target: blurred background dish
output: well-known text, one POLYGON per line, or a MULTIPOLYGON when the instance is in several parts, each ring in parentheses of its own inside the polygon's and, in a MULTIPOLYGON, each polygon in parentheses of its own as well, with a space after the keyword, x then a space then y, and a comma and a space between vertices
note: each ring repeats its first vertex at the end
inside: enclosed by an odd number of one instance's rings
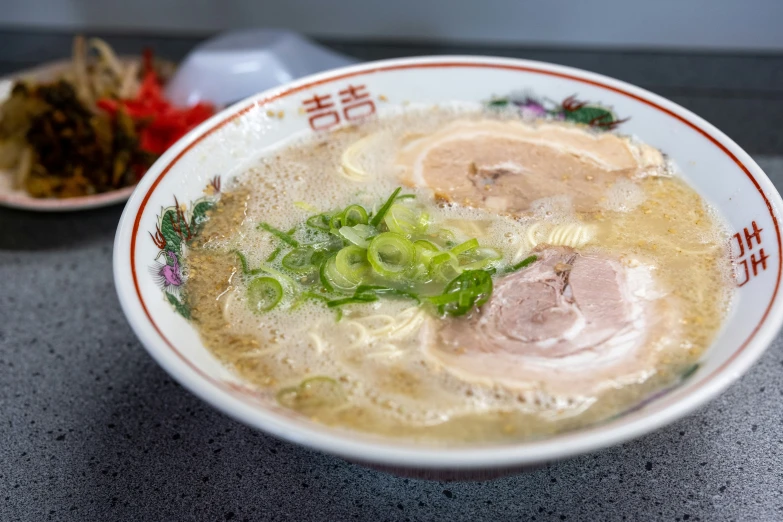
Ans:
POLYGON ((154 161, 174 142, 214 113, 214 106, 203 103, 184 108, 175 107, 163 96, 162 89, 175 67, 170 62, 155 60, 150 50, 145 50, 143 57, 118 57, 110 46, 101 39, 74 37, 71 60, 41 66, 37 69, 16 74, 4 80, 1 86, 2 104, 0 108, 0 166, 3 170, 0 185, 0 204, 36 210, 71 210, 106 205, 124 200, 154 161))
POLYGON ((356 60, 333 51, 291 31, 267 29, 250 29, 224 33, 197 46, 185 59, 165 90, 166 95, 174 104, 185 106, 205 101, 220 106, 225 106, 260 92, 311 74, 356 63, 356 60))
POLYGON ((306 75, 354 63, 352 59, 327 49, 293 32, 281 30, 246 30, 225 33, 203 43, 187 56, 177 73, 173 63, 153 59, 151 50, 145 49, 143 57, 118 57, 110 46, 101 39, 78 36, 73 40, 72 60, 53 63, 12 75, 0 84, 0 204, 29 210, 56 211, 78 210, 123 202, 153 162, 187 132, 214 114, 216 108, 306 75))

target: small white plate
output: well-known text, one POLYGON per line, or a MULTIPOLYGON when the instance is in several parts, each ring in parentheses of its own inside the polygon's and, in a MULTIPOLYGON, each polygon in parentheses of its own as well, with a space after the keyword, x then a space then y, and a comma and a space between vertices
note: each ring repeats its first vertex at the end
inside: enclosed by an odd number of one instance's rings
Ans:
MULTIPOLYGON (((13 186, 14 173, 6 169, 0 169, 0 206, 43 212, 60 212, 75 211, 108 206, 125 202, 136 187, 134 185, 107 192, 85 196, 69 198, 36 198, 31 196, 23 189, 18 189, 13 186)), ((22 79, 27 79, 33 81, 51 81, 70 64, 70 60, 52 62, 30 69, 18 72, 0 79, 0 103, 5 102, 8 97, 15 82, 22 79)))
MULTIPOLYGON (((127 201, 134 189, 135 185, 103 193, 85 196, 69 198, 37 198, 30 196, 24 189, 17 189, 13 187, 13 179, 14 173, 5 169, 0 169, 0 206, 43 212, 62 212, 82 210, 107 206, 127 201)), ((49 63, 4 77, 0 82, 0 103, 4 102, 9 96, 14 83, 21 79, 27 79, 35 81, 49 81, 70 64, 70 59, 49 63)))

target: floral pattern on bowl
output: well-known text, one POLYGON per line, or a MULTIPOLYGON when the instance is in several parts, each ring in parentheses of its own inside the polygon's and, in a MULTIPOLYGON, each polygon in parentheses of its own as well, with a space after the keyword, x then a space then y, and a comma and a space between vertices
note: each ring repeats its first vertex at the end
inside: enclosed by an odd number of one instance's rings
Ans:
POLYGON ((180 290, 186 278, 186 271, 183 260, 188 244, 199 235, 206 219, 206 213, 213 208, 220 193, 221 183, 221 176, 215 176, 204 189, 204 196, 188 205, 179 202, 174 195, 174 205, 162 209, 158 217, 155 232, 148 232, 153 242, 160 249, 150 269, 151 274, 169 302, 180 315, 187 319, 191 317, 190 309, 183 298, 180 290))
POLYGON ((489 109, 516 111, 523 120, 546 119, 583 124, 600 131, 614 130, 630 118, 619 119, 612 109, 597 103, 577 100, 577 95, 570 96, 559 103, 525 92, 520 92, 501 97, 493 97, 485 104, 489 109))

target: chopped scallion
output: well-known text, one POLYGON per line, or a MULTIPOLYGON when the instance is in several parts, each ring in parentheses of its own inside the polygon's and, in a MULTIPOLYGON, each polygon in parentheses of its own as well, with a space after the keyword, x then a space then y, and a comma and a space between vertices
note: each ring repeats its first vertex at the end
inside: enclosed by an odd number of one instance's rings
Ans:
POLYGON ((266 262, 271 262, 275 260, 282 250, 282 247, 277 247, 276 249, 272 251, 268 257, 266 258, 266 262))
POLYGON ((282 300, 283 294, 283 290, 281 285, 276 279, 269 277, 260 277, 251 281, 247 288, 247 293, 248 303, 251 309, 255 312, 265 312, 274 308, 282 300))
POLYGON ((373 302, 378 300, 378 297, 375 295, 368 294, 366 295, 362 295, 349 297, 330 301, 326 303, 328 307, 332 308, 341 306, 349 304, 364 303, 373 302))
POLYGON ((340 250, 335 257, 335 269, 348 280, 354 282, 359 283, 370 268, 367 258, 367 251, 355 245, 351 245, 340 250))
POLYGON ((330 221, 331 217, 327 214, 320 214, 318 215, 312 216, 307 219, 306 224, 311 227, 319 230, 328 231, 330 230, 330 221))
POLYGON ((475 249, 479 248, 479 244, 478 239, 473 238, 461 244, 454 247, 451 251, 454 255, 458 255, 475 249))
POLYGON ((391 232, 387 232, 379 235, 372 239, 367 251, 367 257, 374 270, 381 276, 395 278, 403 275, 409 270, 413 268, 415 259, 415 250, 412 243, 408 239, 401 235, 391 232))
POLYGON ((377 214, 375 214, 369 224, 377 228, 380 224, 388 211, 391 207, 398 195, 401 190, 401 187, 398 187, 392 194, 389 198, 379 210, 377 214))
POLYGON ((537 260, 537 255, 531 255, 523 260, 509 267, 504 272, 509 273, 517 271, 528 266, 537 260))
POLYGON ((344 210, 342 218, 343 220, 343 226, 352 227, 356 225, 366 225, 368 222, 368 217, 367 212, 361 205, 351 205, 344 210))
POLYGON ((306 247, 298 247, 291 251, 282 258, 281 263, 283 267, 297 273, 304 273, 311 272, 317 269, 312 259, 315 252, 312 248, 306 247))
POLYGON ((441 295, 430 298, 431 302, 438 306, 438 310, 441 315, 447 314, 454 316, 464 315, 474 308, 482 306, 489 298, 493 289, 491 274, 483 270, 466 270, 450 282, 441 295))
POLYGON ((267 223, 263 222, 258 225, 258 227, 272 234, 277 237, 282 241, 294 247, 298 247, 299 245, 298 241, 294 239, 291 235, 276 228, 267 223))

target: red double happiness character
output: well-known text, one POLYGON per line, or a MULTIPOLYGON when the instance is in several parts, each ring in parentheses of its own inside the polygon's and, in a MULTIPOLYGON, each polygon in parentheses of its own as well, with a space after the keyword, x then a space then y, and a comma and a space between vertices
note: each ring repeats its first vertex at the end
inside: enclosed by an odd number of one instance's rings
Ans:
POLYGON ((346 89, 339 91, 340 99, 343 109, 343 114, 346 120, 351 121, 357 121, 365 118, 375 113, 375 107, 374 102, 370 99, 370 95, 366 90, 366 85, 361 85, 357 86, 349 85, 346 89))
POLYGON ((304 100, 302 103, 307 113, 310 114, 309 123, 313 130, 318 131, 327 130, 339 124, 340 118, 338 111, 334 109, 335 105, 331 100, 331 95, 318 96, 316 93, 312 98, 304 100))
POLYGON ((761 271, 767 270, 767 262, 769 255, 765 254, 764 249, 760 247, 757 252, 753 252, 756 247, 762 245, 762 240, 761 233, 764 229, 759 228, 756 222, 752 221, 751 226, 751 230, 744 228, 743 232, 734 234, 733 238, 738 246, 738 251, 735 257, 735 264, 739 269, 737 275, 737 283, 740 287, 746 284, 761 271), (750 259, 744 258, 746 252, 750 254, 750 259))

